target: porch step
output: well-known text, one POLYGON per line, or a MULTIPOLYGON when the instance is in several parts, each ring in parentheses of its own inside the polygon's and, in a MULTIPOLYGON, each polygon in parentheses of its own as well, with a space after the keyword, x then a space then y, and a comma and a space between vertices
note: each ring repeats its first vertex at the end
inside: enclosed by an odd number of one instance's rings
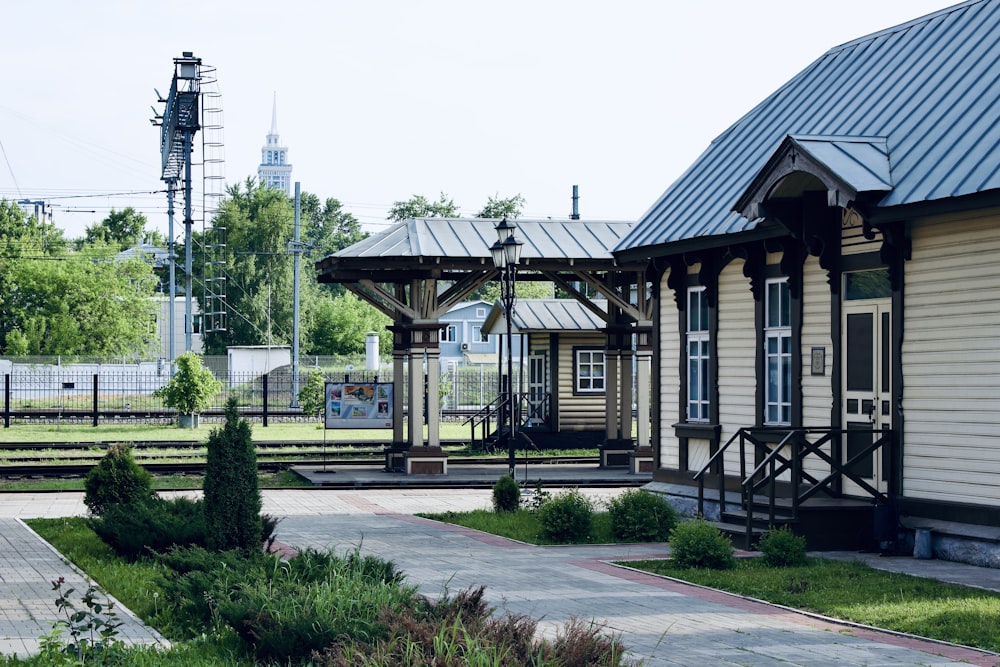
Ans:
MULTIPOLYGON (((723 512, 719 521, 714 524, 722 532, 731 538, 734 544, 743 549, 752 549, 760 538, 771 529, 768 512, 754 511, 751 516, 751 530, 749 543, 747 543, 746 521, 747 511, 734 509, 723 512)), ((779 527, 789 525, 794 526, 796 522, 790 515, 777 512, 774 518, 774 526, 779 527)))
POLYGON ((751 550, 762 536, 768 531, 764 528, 756 527, 752 528, 750 544, 746 544, 746 532, 745 525, 724 521, 709 522, 725 536, 729 537, 735 547, 739 549, 751 550))
MULTIPOLYGON (((747 516, 747 511, 734 509, 732 510, 727 509, 722 515, 722 522, 737 525, 745 528, 747 516)), ((769 516, 767 512, 757 509, 751 513, 751 525, 765 530, 769 528, 769 516)), ((777 526, 786 525, 792 525, 796 522, 789 513, 783 513, 777 510, 773 521, 777 526)))

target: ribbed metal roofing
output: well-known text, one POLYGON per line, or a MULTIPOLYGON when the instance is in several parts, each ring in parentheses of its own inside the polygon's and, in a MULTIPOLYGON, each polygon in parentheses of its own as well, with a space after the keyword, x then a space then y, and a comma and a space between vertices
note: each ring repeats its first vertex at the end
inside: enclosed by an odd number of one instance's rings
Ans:
MULTIPOLYGON (((370 236, 362 241, 334 254, 337 258, 410 258, 491 259, 490 247, 497 241, 495 226, 498 221, 490 219, 417 218, 403 221, 380 233, 370 236)), ((515 236, 524 243, 522 250, 522 262, 543 258, 552 259, 591 259, 612 260, 611 250, 620 242, 635 223, 610 221, 538 220, 519 220, 515 236)))
MULTIPOLYGON (((548 299, 544 300, 523 300, 516 302, 512 318, 512 324, 518 332, 549 331, 593 331, 605 328, 606 323, 592 311, 574 299, 548 299)), ((595 304, 606 310, 606 302, 596 300, 595 304)))
MULTIPOLYGON (((884 137, 889 153, 891 190, 877 203, 879 208, 957 197, 1000 188, 1000 0, 973 0, 836 47, 784 85, 716 139, 692 166, 663 194, 616 249, 624 251, 700 237, 740 232, 753 228, 756 224, 731 210, 786 136, 884 137)), ((871 179, 882 179, 886 174, 872 174, 871 179)), ((841 155, 842 167, 851 156, 841 155)))
MULTIPOLYGON (((598 315, 574 299, 525 299, 516 301, 511 320, 513 333, 572 331, 584 331, 593 332, 603 330, 607 325, 598 315)), ((483 328, 489 333, 501 333, 505 323, 501 306, 497 303, 490 312, 483 328)), ((606 300, 594 300, 594 304, 603 311, 607 310, 606 300)))

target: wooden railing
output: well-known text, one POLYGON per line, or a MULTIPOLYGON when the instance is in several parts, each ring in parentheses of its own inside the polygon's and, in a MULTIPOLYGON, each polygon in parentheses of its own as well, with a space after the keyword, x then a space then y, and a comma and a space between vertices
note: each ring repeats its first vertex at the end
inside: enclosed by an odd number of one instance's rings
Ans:
POLYGON ((767 525, 773 526, 777 515, 778 481, 787 483, 790 506, 787 511, 791 519, 797 520, 802 503, 820 493, 835 498, 843 497, 843 482, 848 479, 876 503, 887 503, 889 497, 851 469, 883 448, 891 454, 894 440, 892 431, 851 429, 851 436, 871 435, 872 442, 843 462, 835 455, 822 449, 826 444, 831 452, 840 452, 846 440, 848 430, 828 428, 806 428, 765 427, 761 428, 741 428, 721 447, 714 453, 694 477, 698 482, 698 512, 703 515, 706 478, 715 478, 721 514, 726 512, 726 452, 738 442, 739 460, 740 504, 746 515, 746 537, 749 544, 754 518, 755 497, 761 494, 767 499, 767 525), (806 470, 805 461, 809 456, 819 460, 821 464, 812 468, 828 468, 828 473, 818 477, 806 470), (748 455, 758 462, 749 470, 748 455), (778 479, 787 472, 787 480, 778 479))

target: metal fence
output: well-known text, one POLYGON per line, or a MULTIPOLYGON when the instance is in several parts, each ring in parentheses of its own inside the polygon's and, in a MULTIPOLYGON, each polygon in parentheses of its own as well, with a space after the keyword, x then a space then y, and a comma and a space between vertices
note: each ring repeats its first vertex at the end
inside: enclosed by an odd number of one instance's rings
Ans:
MULTIPOLYGON (((131 364, 85 364, 66 367, 47 365, 13 365, 2 376, 3 387, 2 416, 5 428, 17 423, 68 420, 90 421, 95 425, 102 421, 133 421, 160 422, 173 420, 177 415, 153 393, 168 382, 169 376, 162 364, 155 362, 140 362, 131 364)), ((266 373, 220 371, 219 364, 206 364, 222 384, 222 389, 214 398, 212 407, 202 413, 206 418, 220 417, 229 398, 235 397, 242 413, 249 418, 260 419, 266 424, 269 419, 290 420, 318 420, 317 416, 304 414, 300 408, 292 373, 287 367, 266 373)), ((498 369, 479 366, 451 366, 440 378, 439 397, 442 419, 463 418, 495 400, 498 393, 498 369)), ((345 363, 334 370, 317 367, 300 367, 297 387, 300 392, 314 372, 322 373, 327 380, 355 382, 392 382, 392 364, 378 372, 355 370, 345 363)), ((403 383, 404 405, 408 405, 407 397, 408 383, 403 383)))

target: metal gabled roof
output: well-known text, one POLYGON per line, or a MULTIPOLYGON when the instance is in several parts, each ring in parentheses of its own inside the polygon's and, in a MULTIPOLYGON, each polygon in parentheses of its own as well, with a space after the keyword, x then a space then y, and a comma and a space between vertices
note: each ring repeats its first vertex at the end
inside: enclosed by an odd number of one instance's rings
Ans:
POLYGON ((887 139, 883 137, 822 137, 803 135, 794 135, 789 138, 797 146, 842 179, 858 192, 887 192, 892 189, 892 182, 887 139))
MULTIPOLYGON (((757 106, 716 139, 676 182, 654 203, 615 251, 626 257, 654 254, 648 247, 751 230, 758 224, 732 210, 785 139, 794 136, 885 137, 892 188, 877 203, 877 208, 948 199, 1000 188, 1000 162, 996 158, 1000 144, 1000 0, 972 0, 833 48, 757 106)), ((837 148, 833 143, 820 150, 837 148)))
MULTIPOLYGON (((329 276, 340 270, 414 269, 429 266, 460 270, 493 266, 490 248, 497 240, 495 228, 497 220, 473 218, 417 218, 402 221, 349 247, 332 254, 316 263, 317 271, 329 276)), ((611 251, 626 235, 635 223, 628 221, 528 220, 514 220, 517 226, 516 237, 524 243, 519 268, 542 270, 575 266, 608 269, 618 264, 611 251)))
MULTIPOLYGON (((516 301, 511 320, 513 333, 555 332, 560 331, 602 331, 607 325, 602 318, 575 299, 525 299, 516 301)), ((505 325, 502 306, 497 302, 492 308, 483 326, 488 333, 506 333, 502 329, 505 325)), ((608 311, 606 301, 595 299, 594 304, 605 312, 608 311)))
POLYGON ((867 200, 881 197, 893 188, 887 141, 885 137, 853 137, 794 135, 786 138, 751 182, 750 186, 737 200, 732 209, 751 221, 760 217, 759 206, 771 197, 781 198, 796 194, 803 186, 802 173, 807 172, 827 189, 827 203, 831 206, 847 206, 849 202, 863 197, 867 200))
MULTIPOLYGON (((494 227, 498 221, 490 219, 418 218, 403 221, 386 230, 336 253, 336 257, 413 257, 436 258, 491 258, 490 249, 497 239, 494 227)), ((516 220, 516 237, 523 242, 522 260, 528 261, 540 258, 589 259, 612 259, 611 251, 631 228, 634 222, 542 220, 516 220)))

